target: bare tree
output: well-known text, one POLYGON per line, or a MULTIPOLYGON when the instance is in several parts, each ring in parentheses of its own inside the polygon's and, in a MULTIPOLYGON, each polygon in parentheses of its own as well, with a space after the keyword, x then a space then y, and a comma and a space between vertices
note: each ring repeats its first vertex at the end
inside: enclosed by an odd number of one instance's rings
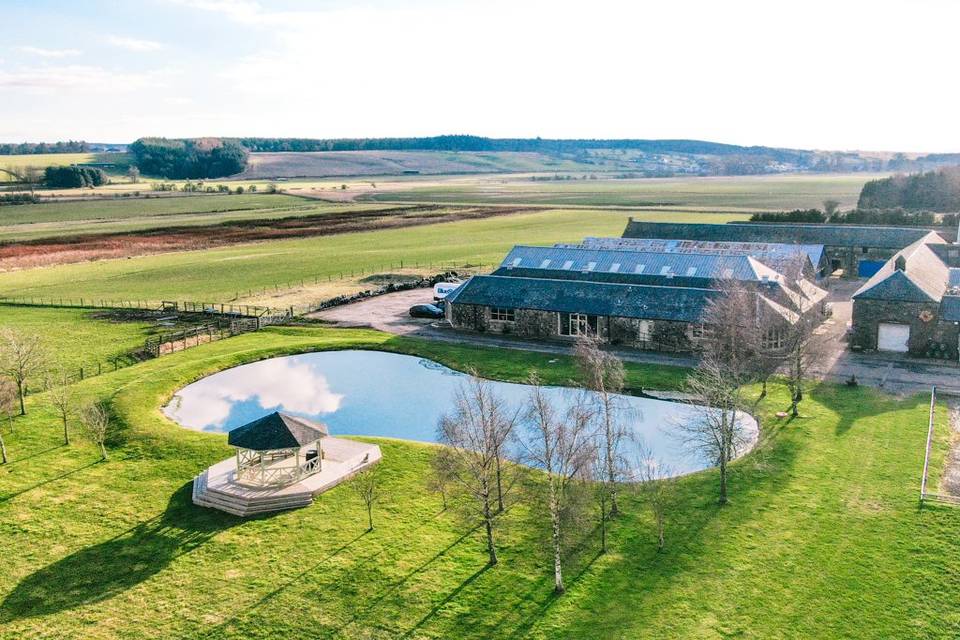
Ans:
POLYGON ((368 527, 367 531, 373 531, 374 527, 372 515, 373 507, 379 497, 378 473, 377 472, 379 465, 375 465, 357 473, 351 481, 350 485, 354 492, 360 497, 364 504, 367 512, 368 520, 368 527))
POLYGON ((823 201, 823 207, 825 216, 829 219, 835 215, 838 211, 841 203, 839 201, 832 199, 828 199, 823 201))
POLYGON ((455 393, 452 412, 439 420, 438 441, 448 447, 438 454, 437 463, 456 489, 466 499, 457 501, 465 510, 468 519, 481 522, 485 529, 490 566, 498 562, 494 533, 500 517, 504 514, 506 502, 517 478, 516 465, 500 463, 507 443, 512 435, 517 417, 494 392, 489 382, 472 375, 455 393))
POLYGON ((616 517, 619 512, 617 497, 617 484, 620 479, 618 472, 622 467, 620 463, 622 443, 625 433, 620 417, 620 408, 617 395, 623 390, 625 375, 623 364, 615 355, 602 350, 600 340, 597 336, 587 335, 579 338, 576 344, 575 355, 577 365, 584 377, 585 385, 595 396, 598 407, 597 416, 601 426, 601 449, 605 458, 604 467, 608 475, 604 481, 608 486, 606 492, 609 496, 611 517, 616 517))
POLYGON ((635 479, 639 484, 639 490, 646 498, 655 521, 657 533, 657 546, 659 552, 663 550, 665 543, 666 518, 674 498, 676 479, 669 467, 659 462, 653 455, 651 450, 642 442, 637 444, 637 451, 635 472, 635 479))
POLYGON ((568 523, 579 521, 577 509, 580 502, 575 499, 574 493, 588 475, 594 455, 593 417, 591 408, 582 398, 561 415, 546 396, 536 374, 531 374, 529 381, 531 389, 524 417, 529 437, 525 443, 527 455, 533 466, 543 469, 546 473, 546 509, 550 522, 555 584, 555 593, 564 593, 563 566, 564 546, 568 523))
POLYGON ((796 321, 785 325, 783 329, 784 357, 787 370, 787 382, 791 395, 790 413, 792 417, 799 417, 799 405, 804 396, 806 378, 812 365, 828 354, 827 343, 822 335, 818 334, 816 330, 822 319, 819 310, 815 309, 807 297, 803 296, 801 300, 796 321))
POLYGON ((444 457, 448 452, 444 449, 440 449, 435 454, 430 461, 432 469, 426 480, 428 490, 441 496, 443 512, 448 510, 448 496, 452 479, 448 474, 450 466, 444 461, 444 457))
POLYGON ((64 444, 68 446, 70 442, 70 436, 68 424, 75 410, 76 397, 66 368, 60 367, 48 373, 47 382, 47 393, 50 403, 62 424, 64 444))
POLYGON ((609 517, 609 507, 611 486, 608 482, 607 458, 604 448, 602 438, 598 438, 593 450, 593 457, 591 462, 590 471, 594 496, 598 509, 598 522, 600 534, 601 553, 607 553, 607 524, 609 517))
MULTIPOLYGON (((4 416, 8 419, 11 431, 13 433, 13 417, 16 410, 17 400, 17 392, 13 383, 4 379, 0 379, 0 416, 4 416)), ((0 424, 0 463, 6 464, 9 460, 8 454, 2 433, 2 424, 0 424)))
POLYGON ((687 391, 701 403, 692 419, 681 423, 678 428, 687 447, 718 466, 720 475, 719 502, 724 505, 727 501, 727 485, 728 465, 746 441, 746 432, 739 414, 743 402, 740 382, 727 366, 707 353, 687 380, 687 391))
POLYGON ((44 370, 46 363, 46 355, 39 336, 7 328, 0 331, 0 373, 10 377, 16 385, 19 398, 20 415, 25 415, 25 407, 24 400, 27 381, 44 370))
POLYGON ((80 422, 88 439, 93 443, 98 446, 103 462, 108 459, 107 451, 105 447, 105 443, 110 432, 111 428, 111 420, 109 410, 106 404, 102 402, 94 402, 87 405, 82 409, 80 422))

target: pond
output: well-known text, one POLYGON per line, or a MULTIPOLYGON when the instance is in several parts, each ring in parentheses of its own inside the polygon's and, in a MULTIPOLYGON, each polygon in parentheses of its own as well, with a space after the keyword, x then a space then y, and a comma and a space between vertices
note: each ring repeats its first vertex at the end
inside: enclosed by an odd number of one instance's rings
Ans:
MULTIPOLYGON (((343 350, 279 357, 232 368, 204 378, 181 389, 164 409, 164 414, 186 428, 210 432, 225 432, 277 410, 325 423, 333 435, 359 435, 388 437, 435 443, 438 419, 450 410, 454 394, 465 379, 465 375, 432 361, 412 356, 365 350, 343 350)), ((677 437, 677 424, 694 419, 697 408, 689 405, 623 395, 617 398, 624 424, 649 447, 658 462, 678 474, 699 470, 711 465, 686 451, 677 437)), ((514 407, 520 407, 528 397, 528 385, 493 382, 495 392, 514 407)), ((546 391, 559 407, 569 406, 575 401, 577 390, 550 386, 546 391)), ((756 433, 756 423, 746 415, 751 432, 756 433)))

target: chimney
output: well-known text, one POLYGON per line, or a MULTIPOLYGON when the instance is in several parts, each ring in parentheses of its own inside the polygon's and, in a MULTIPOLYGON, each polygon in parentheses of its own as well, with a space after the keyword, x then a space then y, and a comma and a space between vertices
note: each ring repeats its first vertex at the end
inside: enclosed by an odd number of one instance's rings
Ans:
POLYGON ((896 271, 906 271, 906 258, 902 255, 898 255, 895 260, 894 266, 896 271))

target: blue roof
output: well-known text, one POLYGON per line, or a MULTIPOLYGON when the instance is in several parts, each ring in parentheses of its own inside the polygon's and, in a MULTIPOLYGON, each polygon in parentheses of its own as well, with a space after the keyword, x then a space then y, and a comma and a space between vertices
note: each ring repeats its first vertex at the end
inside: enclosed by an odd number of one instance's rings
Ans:
POLYGON ((515 246, 501 263, 501 269, 521 268, 557 271, 575 271, 593 273, 614 273, 644 275, 696 277, 717 279, 728 278, 751 281, 776 280, 781 276, 750 256, 740 255, 735 256, 712 254, 673 253, 611 250, 563 247, 515 246))
POLYGON ((939 315, 942 320, 957 322, 960 321, 960 296, 952 295, 945 295, 942 299, 940 305, 939 315))
POLYGON ((806 254, 814 267, 819 267, 824 257, 824 246, 820 244, 799 244, 770 242, 726 241, 692 239, 638 238, 609 238, 587 237, 577 246, 595 249, 609 249, 629 251, 650 251, 668 253, 685 253, 735 255, 746 255, 754 257, 774 268, 796 258, 797 254, 806 254))
POLYGON ((691 322, 700 322, 709 300, 719 292, 705 289, 605 283, 559 279, 489 276, 474 276, 446 298, 453 305, 464 304, 618 317, 691 322))

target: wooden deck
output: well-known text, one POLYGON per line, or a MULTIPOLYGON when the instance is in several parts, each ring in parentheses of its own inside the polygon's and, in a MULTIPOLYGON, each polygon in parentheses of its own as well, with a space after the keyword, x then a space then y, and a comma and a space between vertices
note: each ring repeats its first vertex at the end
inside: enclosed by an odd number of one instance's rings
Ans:
POLYGON ((196 505, 218 509, 239 516, 246 516, 302 507, 310 505, 314 497, 349 479, 357 473, 379 462, 382 456, 378 445, 339 438, 329 437, 322 440, 324 455, 322 470, 296 483, 282 487, 270 488, 256 488, 235 483, 236 461, 233 457, 217 463, 195 477, 193 487, 193 501, 196 505))

